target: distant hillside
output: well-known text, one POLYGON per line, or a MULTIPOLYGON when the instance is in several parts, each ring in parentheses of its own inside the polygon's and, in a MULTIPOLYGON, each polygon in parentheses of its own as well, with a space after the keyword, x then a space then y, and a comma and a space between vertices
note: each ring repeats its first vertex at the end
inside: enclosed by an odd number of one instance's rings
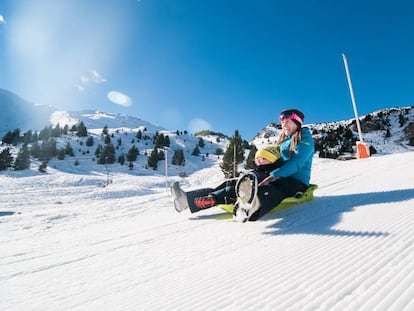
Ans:
POLYGON ((13 93, 3 89, 0 89, 0 105, 1 109, 0 118, 0 138, 7 132, 18 128, 22 131, 33 130, 39 130, 49 123, 50 116, 55 109, 53 107, 42 105, 36 105, 25 100, 13 93))
POLYGON ((35 170, 40 169, 44 161, 42 157, 33 156, 33 147, 40 148, 42 152, 51 149, 55 155, 46 161, 47 167, 71 173, 84 173, 123 172, 127 171, 132 174, 144 175, 165 174, 165 164, 162 159, 167 158, 169 174, 184 176, 204 167, 210 166, 212 161, 216 161, 219 157, 214 154, 222 154, 229 141, 222 135, 218 136, 213 133, 203 133, 202 137, 188 134, 185 130, 169 130, 132 116, 96 111, 56 111, 52 108, 45 110, 32 104, 7 91, 2 90, 0 97, 5 108, 4 118, 2 126, 0 139, 7 137, 8 144, 0 145, 0 153, 10 148, 11 156, 16 159, 23 146, 22 141, 28 142, 28 147, 31 154, 30 169, 35 170), (161 159, 155 170, 148 165, 153 150, 162 141, 168 144, 169 148, 160 148, 157 158, 161 159), (114 160, 113 165, 101 165, 102 153, 109 145, 114 152, 114 160), (184 159, 184 165, 174 165, 173 161, 176 151, 182 152, 184 159), (133 147, 138 153, 137 159, 131 163, 127 160, 128 154, 133 147), (79 136, 76 129, 81 122, 87 130, 87 136, 79 136), (21 140, 14 142, 15 134, 20 132, 21 140), (197 155, 192 155, 198 146, 197 155))
POLYGON ((71 126, 77 124, 82 121, 88 129, 101 129, 105 126, 111 129, 128 129, 147 128, 147 130, 153 132, 166 130, 164 127, 156 126, 148 122, 132 116, 89 110, 83 111, 56 111, 51 114, 49 122, 53 127, 58 123, 62 126, 67 125, 71 126))
MULTIPOLYGON (((405 107, 401 108, 389 108, 377 111, 360 117, 360 121, 363 140, 371 146, 371 153, 390 153, 410 150, 414 150, 414 107, 405 107)), ((324 123, 312 124, 304 125, 312 130, 315 141, 316 149, 321 157, 337 158, 344 155, 348 155, 354 153, 355 143, 359 138, 355 119, 324 123)), ((281 131, 280 124, 273 123, 264 128, 253 140, 254 145, 259 146, 274 143, 281 131)))
MULTIPOLYGON (((219 159, 228 146, 229 138, 222 134, 204 130, 196 135, 191 135, 179 129, 169 130, 135 117, 97 111, 55 111, 50 107, 36 106, 7 91, 0 90, 0 99, 5 106, 2 116, 1 130, 9 132, 19 127, 21 134, 30 129, 35 130, 32 135, 38 135, 39 144, 43 144, 41 137, 56 137, 55 144, 59 155, 52 158, 48 164, 49 167, 70 173, 89 173, 109 171, 107 170, 123 172, 128 171, 132 174, 147 175, 164 174, 167 169, 169 174, 186 175, 208 166, 219 159), (99 164, 99 156, 108 145, 113 149, 113 165, 109 166, 99 164), (159 146, 160 142, 169 143, 166 149, 162 143, 159 153, 160 166, 153 169, 147 165, 155 147, 159 146), (126 159, 131 148, 136 148, 138 155, 137 159, 129 163, 126 159), (184 159, 184 165, 175 165, 172 160, 178 150, 184 159), (78 135, 76 128, 81 123, 87 128, 86 136, 78 135), (57 127, 60 132, 64 129, 64 134, 56 136, 50 135, 57 127), (165 168, 164 158, 168 158, 168 166, 165 168), (195 155, 195 148, 199 149, 195 155)), ((406 151, 414 151, 414 107, 384 109, 360 117, 364 141, 371 146, 371 154, 380 153, 390 153, 406 151)), ((334 122, 304 125, 311 129, 315 142, 317 155, 321 157, 336 158, 354 158, 355 143, 359 138, 354 119, 334 122)), ((274 143, 281 132, 281 125, 273 123, 265 127, 251 142, 258 148, 274 143)), ((12 155, 15 159, 22 145, 21 143, 0 146, 0 152, 10 147, 12 155)), ((32 156, 30 167, 36 170, 42 163, 41 159, 32 156)), ((29 148, 33 147, 33 138, 31 133, 25 137, 29 143, 29 148)))
MULTIPOLYGON (((228 143, 228 139, 207 133, 203 136, 195 136, 179 130, 171 131, 137 118, 124 115, 90 111, 81 111, 75 112, 57 111, 51 114, 49 125, 44 125, 40 131, 24 136, 23 140, 28 142, 28 146, 32 155, 30 168, 34 170, 40 169, 43 162, 42 158, 45 150, 43 146, 46 141, 46 151, 53 150, 52 156, 47 159, 47 167, 70 173, 87 173, 126 172, 133 174, 144 175, 165 174, 165 170, 168 169, 169 174, 184 176, 205 167, 211 166, 213 161, 218 160, 218 154, 222 154, 228 143), (157 164, 155 168, 149 165, 149 160, 153 155, 154 148, 158 146, 157 164), (176 166, 173 160, 178 151, 182 153, 183 163, 176 166), (86 136, 80 135, 78 130, 81 123, 86 127, 86 136), (129 155, 132 149, 138 154, 135 160, 129 161, 129 155), (33 145, 40 149, 39 156, 34 155, 33 145), (168 168, 165 167, 164 158, 168 158, 168 168), (197 154, 193 153, 197 146, 197 154), (101 165, 108 163, 112 165, 101 165)), ((0 151, 10 148, 11 154, 15 160, 22 147, 21 141, 0 146, 0 151)))

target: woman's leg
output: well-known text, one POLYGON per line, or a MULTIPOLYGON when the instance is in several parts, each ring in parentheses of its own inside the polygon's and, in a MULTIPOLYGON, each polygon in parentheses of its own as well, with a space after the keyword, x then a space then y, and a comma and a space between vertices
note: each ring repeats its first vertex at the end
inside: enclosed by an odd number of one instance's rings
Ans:
POLYGON ((174 197, 176 198, 175 201, 176 210, 180 212, 188 208, 193 213, 209 208, 218 204, 231 204, 236 201, 235 186, 237 179, 230 179, 225 181, 216 188, 204 188, 190 191, 186 192, 182 190, 177 182, 174 183, 172 189, 174 197), (210 197, 214 198, 214 200, 206 200, 210 197))
POLYGON ((210 193, 211 196, 212 194, 216 202, 216 204, 233 204, 236 202, 237 198, 235 190, 235 186, 237 182, 237 179, 229 179, 224 182, 219 186, 214 189, 215 190, 210 193))
POLYGON ((264 186, 260 186, 258 189, 258 194, 259 208, 249 219, 250 221, 254 221, 262 217, 272 209, 282 202, 286 198, 295 196, 297 192, 304 192, 308 188, 304 184, 297 180, 293 178, 288 177, 286 178, 279 178, 275 181, 264 186))
POLYGON ((189 200, 193 199, 195 205, 197 210, 193 206, 192 211, 196 211, 205 209, 218 205, 216 204, 235 204, 236 200, 235 186, 237 179, 230 179, 223 182, 222 184, 215 188, 210 190, 207 194, 203 191, 198 191, 195 193, 190 195, 191 197, 189 200))
POLYGON ((180 184, 176 181, 172 184, 171 191, 174 201, 174 206, 177 212, 181 212, 189 208, 192 213, 196 212, 200 210, 196 205, 194 201, 194 198, 207 195, 214 189, 210 188, 207 188, 195 190, 187 192, 181 189, 180 184))
POLYGON ((199 189, 191 191, 186 192, 188 205, 191 212, 192 213, 193 213, 212 207, 212 206, 201 207, 196 205, 195 200, 197 198, 208 196, 214 189, 212 188, 201 188, 203 189, 199 189))

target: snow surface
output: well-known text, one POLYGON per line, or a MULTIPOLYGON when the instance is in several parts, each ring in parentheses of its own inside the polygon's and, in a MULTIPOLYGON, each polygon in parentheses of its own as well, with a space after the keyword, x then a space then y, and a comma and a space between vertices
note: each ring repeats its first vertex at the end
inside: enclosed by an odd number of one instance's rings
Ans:
MULTIPOLYGON (((393 154, 377 155, 367 159, 344 161, 315 158, 311 182, 319 185, 314 200, 278 213, 271 214, 256 222, 237 223, 221 210, 214 208, 195 214, 185 211, 179 215, 175 210, 163 175, 137 176, 122 172, 111 174, 112 183, 104 188, 97 186, 106 178, 104 172, 84 173, 80 171, 66 172, 49 167, 47 175, 33 171, 9 171, 0 173, 0 310, 370 310, 414 310, 414 153, 408 151, 393 154)), ((217 185, 223 180, 218 160, 211 159, 211 163, 185 178, 173 176, 167 182, 179 180, 184 190, 217 185)))

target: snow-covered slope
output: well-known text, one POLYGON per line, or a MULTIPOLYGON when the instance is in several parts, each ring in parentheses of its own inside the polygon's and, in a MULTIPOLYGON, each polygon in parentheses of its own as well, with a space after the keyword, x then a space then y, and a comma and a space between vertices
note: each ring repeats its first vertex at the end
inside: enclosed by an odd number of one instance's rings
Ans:
MULTIPOLYGON (((105 188, 98 187, 99 182, 106 177, 102 174, 65 173, 51 169, 47 175, 32 171, 4 172, 0 175, 1 190, 0 195, 0 310, 383 310, 414 310, 414 191, 412 175, 414 164, 412 151, 345 162, 315 158, 312 181, 319 185, 314 201, 266 217, 259 221, 242 224, 235 222, 220 210, 213 208, 193 215, 186 211, 181 214, 175 213, 163 176, 136 176, 120 172, 113 175, 113 183, 105 188)), ((186 178, 172 177, 167 181, 179 180, 184 189, 218 185, 222 177, 217 161, 186 178)))
MULTIPOLYGON (((88 137, 79 137, 74 133, 69 131, 68 134, 55 138, 57 142, 57 150, 63 150, 69 145, 73 150, 73 156, 65 155, 61 161, 56 156, 48 162, 48 167, 68 173, 87 174, 94 174, 98 172, 105 172, 111 175, 119 172, 134 175, 165 175, 167 170, 167 175, 188 175, 201 168, 207 167, 211 165, 217 149, 226 150, 228 139, 210 135, 203 137, 204 146, 200 148, 200 156, 192 156, 192 152, 199 143, 200 138, 182 131, 171 131, 132 116, 94 111, 76 111, 72 112, 62 111, 55 111, 51 116, 51 127, 60 127, 78 125, 81 121, 87 127, 88 137), (162 134, 169 139, 169 147, 162 150, 167 158, 168 168, 165 167, 165 162, 161 161, 156 170, 148 166, 148 159, 154 147, 154 136, 162 134), (97 164, 96 149, 106 144, 103 132, 105 127, 111 143, 115 148, 115 163, 108 165, 97 164), (133 169, 126 162, 122 165, 118 163, 119 156, 126 156, 133 145, 140 151, 137 160, 133 162, 133 169), (172 165, 172 158, 176 150, 184 151, 185 166, 172 165), (93 138, 93 144, 89 147, 87 143, 88 138, 93 138), (142 137, 137 139, 137 134, 140 130, 142 137)), ((0 151, 7 147, 11 148, 13 157, 15 158, 22 144, 15 146, 8 146, 4 144, 0 146, 0 151)), ((30 169, 36 171, 41 163, 38 159, 32 158, 30 169)))
MULTIPOLYGON (((71 125, 83 121, 94 140, 94 146, 86 147, 84 138, 70 134, 58 139, 58 147, 63 148, 69 142, 75 151, 75 157, 66 156, 64 160, 52 159, 45 174, 38 173, 36 160, 29 171, 0 171, 0 310, 320 310, 412 310, 414 306, 414 227, 413 152, 406 139, 407 125, 399 126, 401 111, 386 118, 382 129, 383 118, 365 125, 380 126, 380 130, 364 133, 364 139, 375 146, 379 153, 367 159, 343 162, 315 157, 311 182, 319 185, 315 200, 246 224, 237 223, 221 210, 214 208, 195 214, 174 212, 168 187, 177 179, 184 189, 215 186, 222 182, 223 175, 219 167, 221 159, 213 155, 218 147, 225 150, 227 141, 213 136, 205 137, 205 147, 201 148, 202 157, 192 156, 191 152, 199 141, 198 137, 164 129, 137 118, 94 111, 56 112, 51 119, 52 124, 71 125), (107 125, 112 144, 117 145, 117 155, 127 152, 132 143, 141 151, 132 171, 125 164, 99 165, 94 158, 95 147, 103 141, 102 128, 107 125), (169 136, 171 145, 167 152, 168 166, 161 160, 156 171, 147 168, 147 155, 153 147, 152 137, 157 131, 169 136), (176 148, 185 150, 186 167, 171 166, 172 153, 176 148), (137 131, 145 129, 149 139, 136 140, 137 131)), ((279 130, 271 124, 252 141, 259 147, 274 142, 279 130)), ((322 125, 310 125, 322 136, 335 129, 351 126, 351 120, 322 125)), ((414 109, 404 112, 408 123, 413 121, 414 109)))

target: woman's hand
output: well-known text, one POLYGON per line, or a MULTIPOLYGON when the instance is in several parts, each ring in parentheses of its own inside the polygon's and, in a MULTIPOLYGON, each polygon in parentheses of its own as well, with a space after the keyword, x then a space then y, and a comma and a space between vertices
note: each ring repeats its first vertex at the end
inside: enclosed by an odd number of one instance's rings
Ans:
POLYGON ((276 178, 272 176, 269 176, 267 177, 258 184, 258 186, 262 186, 267 184, 276 180, 276 178))

